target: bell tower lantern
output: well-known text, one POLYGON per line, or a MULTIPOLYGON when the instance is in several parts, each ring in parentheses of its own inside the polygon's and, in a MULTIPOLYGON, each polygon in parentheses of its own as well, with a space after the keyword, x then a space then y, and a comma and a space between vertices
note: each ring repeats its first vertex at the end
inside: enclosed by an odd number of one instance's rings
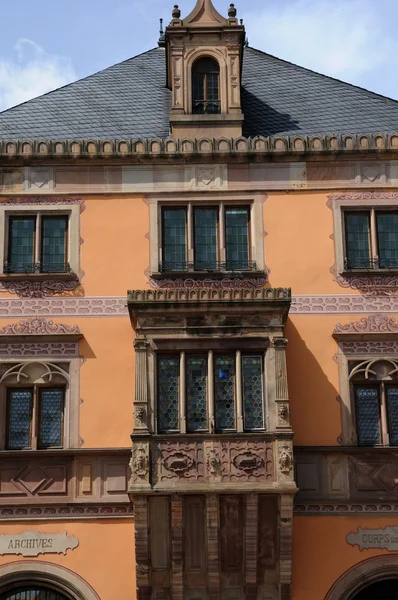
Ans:
POLYGON ((230 5, 227 18, 220 15, 213 5, 211 0, 197 0, 196 6, 186 18, 181 19, 181 13, 177 5, 174 6, 171 23, 166 29, 165 36, 167 68, 167 84, 172 92, 172 106, 170 118, 171 132, 174 138, 191 137, 239 137, 242 133, 243 116, 241 102, 241 74, 245 35, 244 25, 239 23, 234 3, 230 5))

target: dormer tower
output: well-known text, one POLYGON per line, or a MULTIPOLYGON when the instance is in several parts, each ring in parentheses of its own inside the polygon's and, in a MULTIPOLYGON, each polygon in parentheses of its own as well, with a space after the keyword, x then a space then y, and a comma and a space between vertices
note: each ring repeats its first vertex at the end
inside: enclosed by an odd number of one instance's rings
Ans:
POLYGON ((181 19, 181 13, 177 5, 173 8, 171 24, 166 28, 165 36, 167 68, 167 84, 172 92, 172 108, 170 117, 171 133, 174 138, 191 137, 239 137, 242 133, 243 116, 241 102, 241 74, 245 35, 244 24, 239 24, 236 8, 231 4, 226 18, 219 14, 210 0, 197 0, 195 8, 185 19, 181 19))

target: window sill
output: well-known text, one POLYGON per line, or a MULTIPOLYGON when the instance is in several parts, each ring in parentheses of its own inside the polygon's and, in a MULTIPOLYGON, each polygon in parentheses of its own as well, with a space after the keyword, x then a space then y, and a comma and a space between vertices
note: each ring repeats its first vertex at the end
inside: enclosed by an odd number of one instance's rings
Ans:
POLYGON ((201 271, 197 270, 187 271, 169 271, 155 272, 150 275, 151 278, 156 280, 169 279, 199 279, 201 280, 210 278, 214 280, 228 278, 257 278, 266 276, 265 270, 260 270, 246 269, 248 270, 219 271, 211 270, 201 271))
POLYGON ((9 281, 19 281, 28 279, 34 281, 41 281, 50 279, 53 280, 59 280, 78 281, 79 279, 78 275, 72 272, 68 273, 60 273, 0 273, 0 279, 5 279, 9 281))
POLYGON ((392 268, 380 269, 370 268, 368 269, 364 268, 348 270, 341 270, 340 275, 344 277, 363 276, 377 276, 393 274, 398 274, 398 267, 396 268, 392 268))

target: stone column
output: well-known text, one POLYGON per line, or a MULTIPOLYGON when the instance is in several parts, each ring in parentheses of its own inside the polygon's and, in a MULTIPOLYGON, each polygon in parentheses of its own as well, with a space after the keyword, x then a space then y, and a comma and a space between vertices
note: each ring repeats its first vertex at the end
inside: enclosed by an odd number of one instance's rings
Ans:
POLYGON ((207 535, 208 573, 208 580, 209 600, 219 600, 220 596, 219 549, 219 519, 218 496, 215 494, 206 494, 206 501, 207 535))
POLYGON ((141 434, 145 435, 149 433, 148 424, 148 373, 147 358, 148 344, 147 340, 141 339, 136 339, 134 342, 135 355, 136 359, 135 370, 135 387, 134 410, 134 424, 133 435, 141 434))
POLYGON ((290 429, 290 412, 288 390, 288 384, 286 362, 286 353, 287 339, 278 337, 273 339, 273 346, 275 350, 275 391, 276 413, 276 429, 290 429))
POLYGON ((171 563, 172 567, 171 571, 172 575, 171 586, 171 595, 173 600, 183 600, 184 596, 183 569, 183 532, 182 501, 182 497, 177 495, 172 497, 171 504, 171 563))
POLYGON ((246 496, 246 533, 245 546, 246 566, 245 599, 248 600, 256 600, 257 596, 257 571, 258 549, 258 494, 250 494, 246 496))
POLYGON ((278 525, 280 545, 279 566, 279 600, 291 600, 292 565, 292 533, 293 511, 293 503, 294 497, 291 495, 284 494, 279 497, 279 521, 278 525))
POLYGON ((151 592, 149 585, 149 575, 148 528, 148 501, 146 496, 136 496, 134 500, 135 518, 135 539, 136 563, 137 600, 150 600, 151 592))

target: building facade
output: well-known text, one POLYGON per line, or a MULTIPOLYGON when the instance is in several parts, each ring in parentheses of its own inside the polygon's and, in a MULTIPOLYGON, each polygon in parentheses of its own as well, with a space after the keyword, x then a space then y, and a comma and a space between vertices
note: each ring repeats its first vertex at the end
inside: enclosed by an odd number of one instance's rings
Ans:
POLYGON ((0 600, 300 600, 359 600, 396 597, 398 587, 398 468, 397 464, 398 424, 398 147, 397 102, 284 62, 247 46, 245 29, 233 4, 224 18, 209 0, 200 0, 185 19, 176 5, 158 48, 0 114, 0 521, 0 600))

